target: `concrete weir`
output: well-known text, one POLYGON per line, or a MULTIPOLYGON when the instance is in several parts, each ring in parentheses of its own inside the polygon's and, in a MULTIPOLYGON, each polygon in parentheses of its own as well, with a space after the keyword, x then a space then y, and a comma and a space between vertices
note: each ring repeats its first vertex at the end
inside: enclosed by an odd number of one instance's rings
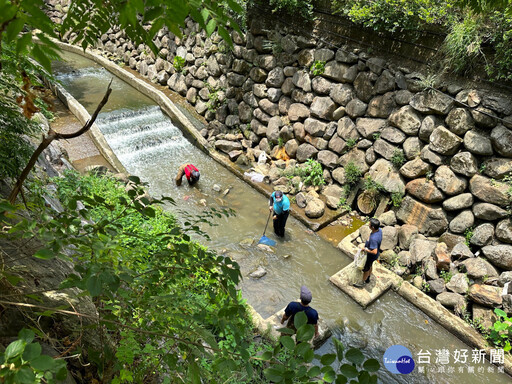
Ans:
MULTIPOLYGON (((347 269, 350 265, 339 271, 329 278, 331 282, 364 308, 368 306, 391 289, 399 295, 418 308, 468 345, 475 348, 485 350, 488 356, 493 347, 488 344, 485 338, 465 321, 452 313, 441 304, 429 296, 386 268, 379 264, 374 264, 374 281, 361 288, 351 286, 344 277, 347 269)), ((346 237, 338 244, 338 248, 347 255, 354 258, 358 248, 352 243, 359 235, 361 231, 357 230, 346 237)), ((504 368, 508 374, 512 374, 512 357, 505 355, 504 368)))

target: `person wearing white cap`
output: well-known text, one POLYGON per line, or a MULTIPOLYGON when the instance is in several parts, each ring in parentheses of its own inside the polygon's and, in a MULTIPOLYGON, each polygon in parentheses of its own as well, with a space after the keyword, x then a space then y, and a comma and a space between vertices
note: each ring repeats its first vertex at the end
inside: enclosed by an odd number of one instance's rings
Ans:
POLYGON ((275 234, 280 237, 284 237, 285 229, 286 222, 289 214, 290 206, 290 202, 287 196, 281 191, 274 191, 271 196, 269 203, 269 207, 270 211, 274 211, 273 221, 275 234))
POLYGON ((289 303, 286 308, 283 316, 281 320, 281 325, 288 319, 287 327, 290 328, 295 329, 293 322, 295 314, 299 312, 305 312, 308 320, 308 324, 314 325, 315 329, 315 337, 318 337, 318 312, 308 305, 312 299, 312 293, 307 287, 303 285, 300 292, 300 302, 294 301, 289 303))

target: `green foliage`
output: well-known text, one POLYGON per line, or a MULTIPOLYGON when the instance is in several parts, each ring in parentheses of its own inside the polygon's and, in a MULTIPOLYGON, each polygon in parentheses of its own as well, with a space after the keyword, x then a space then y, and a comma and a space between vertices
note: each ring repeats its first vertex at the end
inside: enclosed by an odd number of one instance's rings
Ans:
POLYGON ((284 11, 293 16, 300 15, 303 19, 308 20, 313 20, 313 0, 270 0, 270 4, 273 8, 272 12, 280 11, 284 11))
POLYGON ((263 371, 268 382, 280 383, 312 383, 326 382, 347 383, 349 379, 357 379, 359 383, 377 384, 377 377, 374 373, 381 369, 378 361, 374 359, 366 359, 359 349, 353 348, 346 350, 343 345, 338 339, 333 338, 337 353, 321 355, 315 354, 309 342, 314 335, 314 326, 307 323, 307 317, 303 312, 299 312, 294 319, 294 324, 297 330, 296 332, 288 328, 284 328, 280 330, 283 334, 279 340, 279 344, 271 351, 267 351, 261 355, 261 359, 267 361, 268 367, 263 371), (310 364, 315 359, 319 360, 319 365, 310 364), (295 332, 295 340, 291 337, 295 332), (286 358, 281 357, 285 354, 286 358))
POLYGON ((404 197, 404 194, 400 192, 393 192, 392 194, 391 192, 391 197, 392 205, 397 208, 400 207, 404 197))
POLYGON ((508 187, 507 191, 508 201, 507 209, 508 209, 509 218, 512 219, 512 173, 510 173, 503 178, 502 182, 506 184, 508 187))
POLYGON ((345 196, 341 196, 339 201, 338 204, 338 208, 340 208, 343 210, 347 211, 351 211, 352 209, 352 208, 347 202, 347 197, 345 196))
POLYGON ((345 15, 354 22, 378 31, 399 32, 403 30, 423 30, 427 29, 444 30, 447 34, 438 59, 440 71, 450 71, 458 73, 464 73, 476 66, 476 62, 485 67, 487 73, 491 80, 512 80, 512 73, 510 69, 512 64, 512 3, 508 0, 450 0, 446 1, 436 0, 334 0, 333 7, 334 11, 345 15), (489 47, 485 52, 480 48, 484 46, 489 47))
POLYGON ((279 137, 278 140, 278 148, 283 148, 284 146, 284 142, 283 138, 279 137))
POLYGON ((410 1, 398 0, 335 0, 332 7, 335 11, 346 15, 353 21, 375 30, 385 30, 393 32, 402 29, 415 29, 419 23, 430 24, 437 24, 446 22, 451 8, 453 8, 455 1, 451 0, 444 1, 440 0, 414 0, 410 1))
POLYGON ((210 112, 214 112, 222 105, 226 103, 226 99, 225 98, 221 99, 220 94, 221 90, 223 93, 224 89, 225 88, 219 87, 220 88, 215 88, 212 86, 207 82, 205 82, 206 87, 208 88, 209 92, 208 96, 209 100, 207 103, 207 107, 210 112))
POLYGON ((212 216, 230 215, 227 211, 210 210, 197 217, 190 217, 183 213, 184 221, 183 227, 178 226, 174 217, 160 208, 161 203, 173 204, 172 199, 151 200, 147 198, 139 179, 132 176, 127 189, 110 178, 102 178, 91 175, 84 178, 69 172, 65 178, 54 180, 57 186, 57 194, 63 201, 64 211, 59 213, 40 205, 33 213, 36 219, 29 219, 24 213, 17 214, 14 207, 2 201, 1 225, 12 225, 12 218, 16 223, 7 236, 20 239, 34 236, 44 240, 44 246, 35 253, 33 257, 45 259, 60 258, 73 263, 75 271, 55 289, 78 288, 78 294, 91 296, 96 304, 99 316, 99 326, 96 331, 101 335, 117 342, 114 351, 107 348, 89 354, 92 363, 96 365, 100 377, 107 361, 113 361, 116 374, 115 382, 126 381, 129 376, 136 382, 142 382, 146 374, 152 371, 158 361, 160 374, 184 376, 187 382, 194 382, 193 377, 201 370, 196 365, 196 358, 206 359, 215 368, 214 379, 232 377, 232 371, 238 371, 246 367, 250 324, 240 294, 236 289, 241 274, 236 262, 216 254, 190 239, 190 234, 203 234, 200 225, 207 224, 212 216), (233 352, 233 341, 238 347, 233 352))
POLYGON ((452 24, 450 32, 445 39, 444 44, 441 50, 444 54, 446 63, 450 66, 453 72, 461 74, 467 72, 472 66, 476 60, 481 54, 481 48, 483 36, 480 26, 482 20, 470 13, 465 15, 464 20, 456 22, 452 24))
POLYGON ((304 165, 304 166, 300 168, 300 175, 302 178, 305 185, 321 186, 325 184, 325 181, 323 177, 323 172, 322 165, 317 161, 312 159, 308 159, 304 165))
POLYGON ((406 161, 406 159, 402 150, 398 149, 395 149, 391 158, 391 162, 395 168, 400 168, 406 161))
POLYGON ((365 191, 374 192, 372 193, 384 192, 385 190, 384 186, 382 184, 378 183, 368 174, 367 175, 364 179, 363 188, 365 191))
POLYGON ((175 56, 173 60, 173 66, 177 73, 183 73, 185 64, 185 60, 183 57, 179 56, 175 56))
POLYGON ((346 148, 349 150, 355 147, 357 143, 357 140, 355 139, 350 138, 346 140, 346 148))
POLYGON ((350 186, 350 188, 354 187, 359 181, 361 179, 362 175, 362 171, 352 162, 348 162, 344 168, 345 174, 345 183, 350 186))
POLYGON ((324 73, 325 69, 326 62, 324 61, 315 60, 311 66, 310 69, 310 73, 314 76, 318 76, 324 73))
POLYGON ((22 329, 18 335, 18 339, 10 343, 0 355, 0 382, 5 383, 27 384, 40 383, 56 383, 67 378, 66 362, 61 359, 54 359, 47 355, 41 353, 42 349, 40 343, 34 342, 35 334, 32 330, 22 329))
POLYGON ((471 228, 468 228, 464 231, 465 243, 468 247, 471 247, 471 245, 470 241, 474 234, 473 231, 473 227, 469 227, 471 228))
POLYGON ((453 277, 453 273, 452 273, 449 271, 441 271, 440 273, 440 277, 446 282, 444 283, 448 283, 451 279, 453 277))
POLYGON ((487 337, 487 339, 495 345, 499 347, 503 347, 505 352, 510 352, 512 348, 511 344, 512 336, 512 317, 507 317, 506 312, 498 308, 495 308, 494 313, 498 316, 498 320, 494 323, 487 337))

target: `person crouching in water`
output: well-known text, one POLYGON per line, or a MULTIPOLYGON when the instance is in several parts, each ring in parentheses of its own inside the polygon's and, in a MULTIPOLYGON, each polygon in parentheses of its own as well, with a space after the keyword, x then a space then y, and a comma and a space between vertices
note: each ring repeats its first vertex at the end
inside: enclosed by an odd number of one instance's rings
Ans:
POLYGON ((286 222, 289 215, 290 206, 290 202, 287 196, 286 196, 280 191, 274 191, 270 197, 269 204, 269 210, 274 212, 273 220, 274 230, 275 234, 280 237, 284 237, 285 229, 286 222))
POLYGON ((190 164, 186 163, 188 164, 183 164, 179 167, 178 172, 178 173, 175 179, 177 187, 178 185, 179 187, 182 183, 182 177, 185 175, 186 178, 189 183, 189 185, 193 185, 194 184, 199 180, 200 176, 200 174, 198 170, 194 165, 190 164))

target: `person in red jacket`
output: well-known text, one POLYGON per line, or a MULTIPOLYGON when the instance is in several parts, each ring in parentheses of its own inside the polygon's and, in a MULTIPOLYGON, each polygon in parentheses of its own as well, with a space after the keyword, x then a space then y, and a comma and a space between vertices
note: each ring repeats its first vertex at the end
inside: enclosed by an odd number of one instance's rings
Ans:
POLYGON ((182 178, 184 174, 185 175, 190 185, 194 184, 199 180, 200 176, 199 170, 192 164, 187 163, 182 165, 178 168, 178 173, 175 179, 177 187, 178 186, 180 186, 182 182, 182 178))

